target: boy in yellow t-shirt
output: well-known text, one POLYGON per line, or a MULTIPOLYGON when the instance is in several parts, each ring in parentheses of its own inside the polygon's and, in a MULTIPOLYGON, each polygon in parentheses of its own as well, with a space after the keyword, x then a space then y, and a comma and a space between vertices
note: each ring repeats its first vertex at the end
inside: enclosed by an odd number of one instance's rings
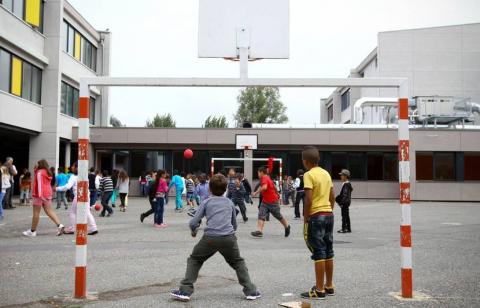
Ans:
POLYGON ((309 291, 301 294, 302 298, 313 299, 325 299, 326 294, 332 296, 335 294, 333 283, 333 229, 334 221, 333 210, 335 199, 332 180, 330 174, 325 170, 318 166, 320 155, 318 150, 314 147, 307 147, 302 153, 302 159, 304 167, 309 171, 304 174, 304 188, 305 192, 304 207, 304 236, 307 246, 312 253, 311 259, 314 260, 314 264, 316 279, 316 285, 312 287, 309 291), (324 285, 324 278, 326 278, 326 282, 324 285))

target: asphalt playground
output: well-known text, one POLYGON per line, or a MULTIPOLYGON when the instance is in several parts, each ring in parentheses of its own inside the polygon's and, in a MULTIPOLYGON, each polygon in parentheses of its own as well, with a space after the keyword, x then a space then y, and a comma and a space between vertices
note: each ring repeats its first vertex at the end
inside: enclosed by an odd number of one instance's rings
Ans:
MULTIPOLYGON (((188 303, 173 302, 169 297, 168 291, 177 286, 185 271, 187 258, 198 238, 192 238, 187 226, 188 216, 184 213, 174 213, 171 202, 167 207, 165 218, 170 227, 163 229, 154 229, 151 216, 142 225, 138 215, 149 207, 146 199, 131 198, 126 213, 117 212, 110 218, 96 217, 100 234, 88 238, 88 287, 90 298, 81 302, 73 301, 75 244, 73 235, 55 236, 55 227, 43 213, 36 238, 25 238, 20 234, 30 226, 31 207, 21 206, 5 212, 5 219, 0 222, 0 307, 277 307, 280 302, 300 301, 299 294, 314 285, 313 266, 303 240, 302 221, 293 220, 293 208, 282 206, 282 212, 292 225, 292 236, 284 239, 282 226, 276 221, 267 222, 263 239, 252 238, 249 234, 256 228, 257 206, 247 206, 250 219, 245 225, 239 216, 238 240, 241 252, 246 261, 253 280, 263 295, 262 299, 252 302, 244 300, 234 272, 218 254, 213 257, 203 266, 192 300, 188 303)), ((400 290, 400 259, 399 236, 400 208, 396 201, 354 200, 351 209, 353 234, 335 234, 335 266, 334 279, 337 295, 322 301, 312 302, 313 307, 480 307, 480 203, 412 202, 412 225, 414 290, 427 295, 422 301, 400 301, 390 294, 400 290)), ((68 221, 68 212, 60 208, 59 213, 65 225, 68 221)), ((336 226, 340 226, 340 210, 336 208, 336 226)))

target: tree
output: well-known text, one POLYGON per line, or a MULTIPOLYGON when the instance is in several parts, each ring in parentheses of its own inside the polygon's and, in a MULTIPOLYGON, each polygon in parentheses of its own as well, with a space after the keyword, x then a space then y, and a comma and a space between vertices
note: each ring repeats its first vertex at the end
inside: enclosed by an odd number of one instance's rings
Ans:
POLYGON ((117 118, 113 115, 111 115, 110 118, 110 125, 112 125, 114 127, 122 127, 124 126, 118 118, 117 118))
POLYGON ((208 128, 227 128, 228 126, 228 124, 225 116, 219 116, 218 118, 215 116, 209 116, 205 121, 203 127, 208 128))
POLYGON ((166 128, 172 128, 176 127, 176 123, 173 119, 170 113, 162 115, 161 116, 157 113, 153 119, 152 121, 147 120, 146 123, 146 127, 153 128, 157 127, 166 128))
POLYGON ((237 100, 239 105, 238 109, 234 117, 238 125, 242 125, 243 122, 258 123, 284 123, 288 121, 288 118, 285 112, 287 108, 280 100, 279 88, 275 87, 248 87, 240 91, 237 100))

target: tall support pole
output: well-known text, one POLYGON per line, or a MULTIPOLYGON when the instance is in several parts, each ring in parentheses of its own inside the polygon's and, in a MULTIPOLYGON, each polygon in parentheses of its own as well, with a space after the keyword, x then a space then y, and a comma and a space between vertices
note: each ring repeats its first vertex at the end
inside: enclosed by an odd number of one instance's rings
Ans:
POLYGON ((214 160, 212 157, 211 162, 211 170, 210 171, 212 177, 214 174, 214 160))
POLYGON ((413 294, 412 255, 411 224, 410 184, 409 142, 408 98, 399 98, 398 115, 398 139, 399 167, 400 204, 402 216, 401 220, 400 231, 401 261, 401 292, 403 298, 412 298, 413 294))
POLYGON ((87 291, 87 274, 86 270, 87 256, 87 208, 89 205, 88 172, 89 154, 89 86, 84 82, 80 82, 79 113, 78 148, 78 175, 77 190, 76 194, 77 198, 76 221, 76 248, 75 271, 75 285, 74 298, 85 298, 87 291))

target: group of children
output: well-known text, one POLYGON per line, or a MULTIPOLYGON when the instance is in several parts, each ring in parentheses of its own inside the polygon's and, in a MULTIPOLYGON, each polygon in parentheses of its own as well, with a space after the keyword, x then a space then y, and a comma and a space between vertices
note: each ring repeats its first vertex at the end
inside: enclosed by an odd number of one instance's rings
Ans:
MULTIPOLYGON (((217 252, 221 253, 229 265, 236 271, 239 283, 243 286, 243 291, 246 299, 253 300, 260 298, 261 294, 252 282, 245 262, 240 253, 235 232, 237 230, 235 201, 241 196, 244 190, 239 180, 234 178, 234 173, 231 169, 228 179, 220 174, 213 175, 208 185, 211 197, 202 202, 189 224, 192 236, 196 237, 202 219, 206 217, 206 225, 203 236, 195 246, 187 262, 187 268, 185 276, 178 289, 173 290, 169 293, 173 298, 182 301, 188 301, 194 291, 194 286, 203 263, 217 252)), ((315 275, 315 285, 307 291, 301 294, 301 298, 312 299, 323 299, 327 296, 335 296, 335 288, 333 282, 334 255, 333 246, 333 232, 334 220, 333 209, 336 200, 342 208, 342 214, 347 218, 352 188, 348 180, 350 175, 347 169, 340 173, 343 182, 341 194, 335 198, 332 179, 329 173, 318 165, 320 158, 318 149, 308 146, 302 153, 302 162, 307 171, 302 177, 304 230, 304 238, 307 247, 310 251, 315 275)), ((260 167, 257 172, 260 179, 259 187, 253 192, 254 196, 261 194, 262 200, 259 206, 258 221, 258 230, 250 234, 255 237, 262 237, 266 217, 269 213, 278 220, 285 227, 285 237, 289 236, 291 229, 287 221, 281 214, 278 190, 269 175, 266 167, 260 167)), ((342 220, 342 230, 351 231, 348 219, 342 220)))
MULTIPOLYGON (((158 170, 149 182, 149 200, 152 208, 147 212, 142 213, 140 218, 142 222, 149 214, 154 214, 154 227, 163 228, 167 226, 163 220, 165 200, 171 187, 176 186, 177 196, 182 194, 184 187, 187 192, 187 202, 191 207, 194 200, 198 200, 199 207, 193 212, 189 225, 192 237, 196 237, 202 219, 206 217, 206 224, 202 238, 195 246, 188 260, 186 273, 178 289, 171 291, 170 295, 177 300, 188 301, 194 291, 194 286, 203 263, 217 252, 221 253, 229 265, 236 271, 239 283, 243 286, 243 292, 247 300, 254 300, 260 298, 261 294, 256 286, 251 280, 245 261, 241 256, 235 233, 237 229, 236 217, 240 211, 244 221, 248 221, 245 204, 249 199, 251 190, 250 185, 242 175, 237 176, 232 168, 226 178, 223 174, 213 175, 209 180, 204 173, 195 178, 188 174, 184 180, 178 175, 173 176, 169 186, 167 183, 165 170, 158 170)), ((342 188, 338 197, 334 196, 333 184, 330 174, 319 166, 319 151, 313 147, 307 147, 302 153, 302 162, 308 172, 302 173, 301 186, 296 186, 297 196, 299 187, 303 193, 303 201, 304 239, 311 254, 315 276, 315 285, 307 291, 301 294, 301 298, 314 299, 324 299, 327 295, 332 297, 335 293, 333 281, 334 255, 333 247, 334 205, 336 201, 342 207, 342 226, 341 233, 351 232, 349 215, 352 187, 348 180, 350 176, 349 170, 341 170, 342 188)), ((78 180, 76 162, 71 168, 72 173, 65 184, 52 189, 51 184, 52 174, 45 160, 40 160, 35 168, 32 187, 33 209, 32 228, 22 233, 26 236, 35 236, 41 208, 57 226, 57 235, 74 232, 76 209, 76 194, 70 213, 70 228, 66 229, 51 208, 51 202, 54 190, 59 193, 72 189, 75 193, 78 180)), ((252 192, 253 196, 262 195, 258 213, 257 230, 250 234, 254 237, 262 237, 266 218, 270 214, 284 226, 286 238, 290 235, 291 228, 287 220, 282 216, 280 208, 280 197, 277 187, 270 177, 265 167, 261 167, 257 170, 260 181, 257 189, 252 192)), ((114 186, 112 179, 105 171, 98 179, 95 170, 91 170, 92 187, 101 192, 104 209, 110 216, 113 212, 108 206, 114 186)), ((88 231, 90 235, 98 233, 93 216, 88 207, 87 212, 88 231)), ((122 175, 122 182, 125 182, 125 175, 122 175)))

